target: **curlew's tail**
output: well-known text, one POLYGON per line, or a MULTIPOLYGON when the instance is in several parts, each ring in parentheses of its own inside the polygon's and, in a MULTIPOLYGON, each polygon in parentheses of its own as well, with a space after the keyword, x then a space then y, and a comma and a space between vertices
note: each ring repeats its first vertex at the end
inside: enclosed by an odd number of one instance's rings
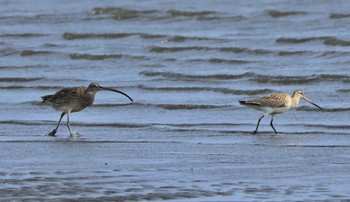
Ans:
POLYGON ((240 101, 238 102, 242 105, 245 105, 246 103, 246 101, 240 101))
POLYGON ((44 103, 48 101, 52 96, 53 95, 45 95, 47 96, 42 96, 41 99, 42 99, 42 103, 44 103))

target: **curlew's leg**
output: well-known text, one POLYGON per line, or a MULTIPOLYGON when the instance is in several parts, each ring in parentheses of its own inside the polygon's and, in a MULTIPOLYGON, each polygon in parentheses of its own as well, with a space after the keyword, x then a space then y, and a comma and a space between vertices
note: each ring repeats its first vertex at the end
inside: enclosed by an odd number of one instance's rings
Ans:
POLYGON ((261 120, 265 115, 262 115, 258 120, 258 121, 255 131, 253 131, 253 134, 256 134, 258 130, 259 125, 261 120))
POLYGON ((71 113, 67 113, 67 123, 66 124, 70 133, 71 137, 72 135, 72 131, 70 127, 69 118, 69 114, 71 113))
POLYGON ((70 125, 69 118, 70 113, 67 113, 67 124, 66 124, 70 133, 71 138, 73 135, 80 135, 76 132, 73 132, 71 129, 70 125))
POLYGON ((270 125, 273 129, 276 135, 278 133, 274 127, 273 124, 273 116, 271 116, 271 120, 270 125))
POLYGON ((56 128, 51 131, 48 135, 51 136, 57 136, 55 135, 59 126, 62 119, 65 114, 65 113, 64 111, 61 115, 57 125, 56 128))

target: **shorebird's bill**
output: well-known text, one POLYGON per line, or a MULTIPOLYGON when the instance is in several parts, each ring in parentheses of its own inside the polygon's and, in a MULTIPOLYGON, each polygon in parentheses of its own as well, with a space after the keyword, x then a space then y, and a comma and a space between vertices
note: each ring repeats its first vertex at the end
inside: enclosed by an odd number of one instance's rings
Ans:
POLYGON ((311 104, 317 107, 322 110, 324 109, 322 108, 309 99, 304 96, 303 99, 310 103, 311 104))
POLYGON ((115 92, 123 95, 130 99, 131 102, 133 102, 133 99, 125 93, 121 91, 110 88, 100 86, 100 87, 101 90, 105 90, 115 92))

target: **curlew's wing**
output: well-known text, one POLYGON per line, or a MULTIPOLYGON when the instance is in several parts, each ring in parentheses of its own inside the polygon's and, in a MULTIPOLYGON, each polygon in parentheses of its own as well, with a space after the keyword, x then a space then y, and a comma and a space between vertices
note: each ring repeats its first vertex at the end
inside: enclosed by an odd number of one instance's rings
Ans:
POLYGON ((65 88, 56 92, 54 95, 50 95, 44 96, 42 97, 43 101, 43 102, 47 102, 52 104, 55 105, 61 105, 68 104, 77 100, 78 99, 80 94, 83 93, 84 89, 85 88, 79 87, 73 87, 71 88, 65 88))

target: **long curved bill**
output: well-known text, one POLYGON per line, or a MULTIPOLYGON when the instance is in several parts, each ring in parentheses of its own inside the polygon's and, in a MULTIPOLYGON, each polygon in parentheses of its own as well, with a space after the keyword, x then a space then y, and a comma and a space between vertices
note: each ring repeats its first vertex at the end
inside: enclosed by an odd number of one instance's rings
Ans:
POLYGON ((133 99, 125 93, 118 90, 112 89, 113 88, 101 87, 100 85, 100 89, 103 90, 115 92, 123 95, 127 97, 127 99, 128 97, 130 101, 133 102, 133 99))
POLYGON ((317 107, 322 110, 324 109, 322 108, 313 102, 309 99, 305 97, 302 98, 311 104, 317 107))

